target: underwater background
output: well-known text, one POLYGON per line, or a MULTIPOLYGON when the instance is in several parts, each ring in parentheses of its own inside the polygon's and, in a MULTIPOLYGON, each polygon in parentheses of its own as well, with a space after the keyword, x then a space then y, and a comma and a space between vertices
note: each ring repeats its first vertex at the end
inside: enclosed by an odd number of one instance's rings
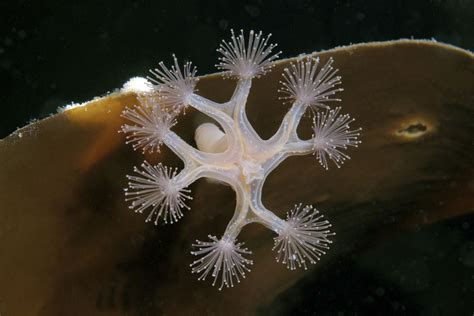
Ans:
MULTIPOLYGON (((132 76, 143 76, 160 60, 171 62, 171 53, 197 64, 200 75, 215 72, 218 41, 228 37, 230 29, 260 30, 273 34, 273 39, 283 51, 282 58, 358 43, 406 38, 432 39, 474 51, 474 1, 463 0, 441 1, 262 1, 13 1, 0 3, 0 72, 1 92, 0 139, 5 137, 31 120, 45 118, 67 104, 86 101, 119 88, 132 76)), ((381 243, 377 240, 369 241, 314 273, 302 277, 289 291, 284 291, 271 307, 262 307, 259 314, 276 315, 474 315, 474 215, 469 214, 410 229, 381 243)))
POLYGON ((474 50, 474 1, 465 0, 389 1, 311 1, 307 0, 281 1, 161 1, 2 1, 0 5, 0 71, 2 83, 0 129, 0 138, 4 137, 30 120, 42 118, 56 112, 57 108, 73 102, 82 102, 121 87, 131 76, 142 76, 160 60, 171 61, 171 53, 175 53, 179 58, 193 60, 199 67, 199 75, 216 72, 217 44, 222 38, 227 38, 230 29, 254 29, 273 34, 273 39, 283 51, 281 58, 357 43, 405 38, 433 39, 470 50, 474 50))

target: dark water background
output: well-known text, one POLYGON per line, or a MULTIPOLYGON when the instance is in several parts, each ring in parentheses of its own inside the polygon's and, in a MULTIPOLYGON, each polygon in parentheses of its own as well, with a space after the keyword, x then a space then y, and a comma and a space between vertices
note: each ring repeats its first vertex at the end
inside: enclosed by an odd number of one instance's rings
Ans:
POLYGON ((73 102, 82 102, 120 87, 130 76, 143 75, 160 60, 170 61, 170 54, 175 53, 181 58, 192 60, 197 65, 200 74, 214 72, 217 55, 215 50, 220 40, 229 37, 229 29, 253 29, 274 34, 274 41, 279 44, 284 57, 355 43, 405 38, 434 39, 474 51, 474 0, 392 1, 373 0, 339 1, 310 1, 306 0, 270 1, 162 1, 50 1, 0 0, 0 66, 1 94, 0 139, 31 120, 44 117, 56 111, 57 107, 73 102))
MULTIPOLYGON (((285 57, 354 43, 404 38, 434 39, 474 51, 474 0, 430 1, 302 1, 80 1, 1 1, 0 5, 0 108, 0 139, 31 120, 44 117, 56 111, 57 107, 73 102, 82 102, 120 87, 131 76, 143 75, 160 60, 170 61, 170 53, 176 53, 179 58, 193 60, 201 74, 213 72, 217 56, 215 49, 222 38, 228 38, 230 28, 254 29, 272 33, 285 57)), ((276 309, 282 315, 474 315, 474 248, 473 217, 469 216, 431 225, 342 259, 334 266, 325 268, 316 280, 309 277, 302 280, 289 295, 282 294, 276 309)))

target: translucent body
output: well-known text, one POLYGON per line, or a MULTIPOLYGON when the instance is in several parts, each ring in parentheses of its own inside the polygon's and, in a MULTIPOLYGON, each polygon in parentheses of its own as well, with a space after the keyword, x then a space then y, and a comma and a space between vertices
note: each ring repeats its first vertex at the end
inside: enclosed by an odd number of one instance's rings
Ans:
POLYGON ((251 254, 237 238, 243 227, 250 223, 260 223, 277 233, 274 249, 277 253, 276 261, 286 264, 288 268, 307 267, 306 260, 313 264, 323 255, 331 242, 328 237, 332 235, 329 222, 311 206, 296 205, 288 214, 286 220, 280 218, 264 206, 261 199, 263 185, 268 175, 288 156, 314 154, 324 168, 328 169, 328 160, 332 160, 338 168, 349 156, 341 151, 358 144, 359 129, 349 131, 349 125, 353 120, 347 115, 337 116, 340 109, 330 110, 324 102, 339 101, 332 96, 343 89, 337 87, 341 82, 336 70, 332 66, 332 58, 318 70, 319 59, 303 59, 284 71, 281 91, 292 104, 276 133, 271 138, 264 140, 257 133, 246 116, 246 105, 253 78, 263 75, 273 66, 270 62, 278 55, 270 52, 276 45, 268 44, 268 38, 251 31, 247 43, 242 31, 237 38, 232 32, 232 41, 223 44, 218 50, 224 56, 218 66, 228 71, 224 76, 237 79, 236 88, 230 100, 221 104, 197 95, 194 90, 197 80, 194 76, 195 70, 188 61, 181 72, 176 57, 170 70, 160 63, 161 69, 154 69, 156 89, 141 98, 141 107, 125 110, 122 115, 134 124, 121 127, 134 149, 141 148, 145 151, 157 151, 161 145, 165 145, 184 161, 184 168, 178 173, 169 171, 163 166, 154 167, 144 163, 145 172, 135 167, 136 176, 128 176, 130 182, 125 194, 132 203, 129 207, 139 213, 150 208, 149 222, 154 215, 156 224, 161 217, 174 222, 183 217, 182 208, 188 208, 184 200, 192 198, 190 191, 185 188, 198 179, 204 177, 230 185, 236 193, 236 207, 232 218, 220 239, 210 235, 210 242, 196 241, 192 254, 202 257, 191 264, 192 272, 200 274, 199 280, 203 280, 209 275, 214 278, 213 286, 220 277, 220 288, 232 286, 244 277, 252 261, 243 256, 251 254), (215 120, 219 126, 208 123, 199 126, 194 135, 198 148, 192 147, 171 130, 174 124, 174 115, 189 106, 215 120), (297 129, 303 115, 308 109, 316 117, 313 121, 313 138, 305 140, 298 138, 297 129), (321 115, 317 110, 323 107, 327 113, 321 115), (171 107, 174 111, 164 110, 171 107))

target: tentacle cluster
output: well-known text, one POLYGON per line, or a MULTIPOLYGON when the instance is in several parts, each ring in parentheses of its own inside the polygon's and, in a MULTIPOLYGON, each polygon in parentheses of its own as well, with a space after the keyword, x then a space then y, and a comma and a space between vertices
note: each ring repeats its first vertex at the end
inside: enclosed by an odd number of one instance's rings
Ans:
POLYGON ((171 108, 177 112, 178 112, 185 108, 189 104, 189 99, 194 92, 198 79, 196 76, 197 69, 193 66, 191 62, 186 62, 181 69, 175 54, 172 55, 174 63, 170 68, 166 67, 163 62, 158 63, 160 68, 150 69, 150 72, 153 76, 146 77, 151 81, 156 84, 156 89, 160 95, 162 105, 167 108, 171 108))
POLYGON ((143 152, 159 152, 164 139, 168 132, 176 123, 175 114, 165 111, 156 103, 156 99, 150 99, 137 106, 137 105, 132 108, 128 108, 123 111, 122 116, 133 124, 124 124, 121 128, 121 132, 129 134, 126 137, 126 144, 131 143, 134 150, 141 148, 143 152))
POLYGON ((294 270, 298 267, 303 267, 307 270, 306 259, 312 264, 316 263, 329 247, 332 242, 327 237, 336 234, 329 231, 331 225, 316 209, 311 206, 303 206, 300 203, 287 213, 287 219, 284 226, 280 231, 278 236, 274 238, 275 242, 274 249, 277 253, 276 261, 286 265, 290 270, 294 270))
POLYGON ((360 135, 361 128, 350 130, 350 124, 356 121, 347 114, 337 116, 341 108, 337 107, 334 109, 329 109, 322 113, 318 112, 313 119, 313 144, 314 153, 321 165, 326 169, 328 169, 328 158, 333 161, 336 166, 340 168, 344 161, 351 158, 341 150, 351 147, 357 147, 361 142, 357 139, 360 135))
POLYGON ((190 254, 201 257, 191 264, 192 269, 192 273, 200 274, 198 280, 205 280, 210 274, 213 279, 213 286, 217 284, 220 277, 219 291, 224 287, 233 287, 235 283, 240 283, 240 279, 245 278, 247 272, 251 272, 248 266, 253 264, 253 261, 245 258, 244 255, 250 255, 251 251, 243 247, 244 243, 237 243, 233 240, 225 237, 218 239, 214 236, 208 235, 210 241, 205 242, 197 240, 192 246, 197 249, 190 254))
POLYGON ((201 177, 206 177, 231 186, 236 193, 236 206, 234 214, 221 238, 210 236, 208 241, 196 241, 192 254, 198 257, 191 265, 191 272, 199 275, 198 280, 212 279, 219 288, 232 287, 245 277, 253 262, 247 258, 251 253, 237 238, 242 228, 249 223, 258 222, 273 230, 276 234, 274 248, 277 262, 281 262, 291 270, 317 263, 332 243, 329 222, 311 206, 297 205, 288 212, 286 220, 280 218, 264 206, 261 200, 262 190, 266 178, 283 160, 292 155, 314 154, 323 167, 327 169, 329 159, 339 168, 349 157, 345 150, 359 145, 360 129, 352 129, 348 126, 354 121, 349 115, 339 115, 340 107, 331 110, 326 103, 340 100, 334 95, 341 90, 341 78, 330 57, 321 68, 319 58, 301 58, 284 70, 281 91, 284 102, 291 102, 291 107, 285 116, 279 129, 270 139, 265 140, 260 137, 248 120, 245 107, 253 79, 263 75, 271 70, 280 52, 274 53, 275 44, 269 42, 270 36, 264 37, 261 32, 250 32, 246 38, 242 30, 237 37, 232 30, 231 40, 222 42, 218 50, 222 55, 218 68, 226 71, 224 76, 238 79, 236 88, 230 100, 221 105, 196 94, 196 70, 189 61, 182 68, 173 54, 173 65, 169 68, 162 63, 151 71, 152 92, 139 98, 140 104, 132 108, 125 109, 122 115, 127 121, 121 128, 134 149, 140 148, 145 152, 157 152, 164 144, 184 161, 184 167, 181 171, 160 164, 152 165, 146 161, 129 176, 125 195, 131 209, 138 213, 149 212, 146 221, 173 223, 183 217, 183 210, 190 208, 187 203, 192 199, 190 191, 187 187, 201 177), (176 113, 189 106, 212 118, 220 127, 207 123, 196 130, 195 138, 199 148, 192 147, 170 129, 176 124, 176 113), (302 117, 308 111, 313 117, 313 135, 311 139, 301 140, 297 131, 302 117))
POLYGON ((317 110, 315 107, 329 108, 325 102, 336 101, 341 101, 341 99, 332 97, 338 92, 344 91, 338 87, 341 83, 341 76, 336 75, 339 70, 332 67, 333 59, 329 58, 325 65, 318 71, 318 66, 320 62, 319 57, 315 58, 307 57, 295 63, 291 63, 289 68, 285 68, 283 75, 284 80, 280 81, 282 88, 278 91, 285 95, 279 99, 293 101, 298 101, 311 106, 317 110))
POLYGON ((242 29, 237 37, 232 31, 231 41, 227 42, 224 39, 217 50, 223 56, 219 58, 220 62, 216 65, 218 69, 227 71, 226 75, 229 77, 250 79, 259 77, 267 73, 273 66, 272 61, 278 58, 281 52, 271 53, 278 44, 269 44, 271 34, 265 37, 259 32, 250 31, 247 41, 245 37, 242 29))
POLYGON ((142 214, 144 210, 151 209, 146 220, 147 222, 152 221, 157 225, 161 217, 165 223, 173 223, 178 221, 183 216, 182 209, 190 209, 185 201, 193 198, 189 195, 190 190, 183 188, 176 179, 177 172, 177 168, 169 168, 160 164, 154 166, 145 161, 140 168, 134 166, 134 171, 136 175, 127 175, 129 181, 127 190, 125 189, 126 200, 131 202, 130 209, 142 214))

